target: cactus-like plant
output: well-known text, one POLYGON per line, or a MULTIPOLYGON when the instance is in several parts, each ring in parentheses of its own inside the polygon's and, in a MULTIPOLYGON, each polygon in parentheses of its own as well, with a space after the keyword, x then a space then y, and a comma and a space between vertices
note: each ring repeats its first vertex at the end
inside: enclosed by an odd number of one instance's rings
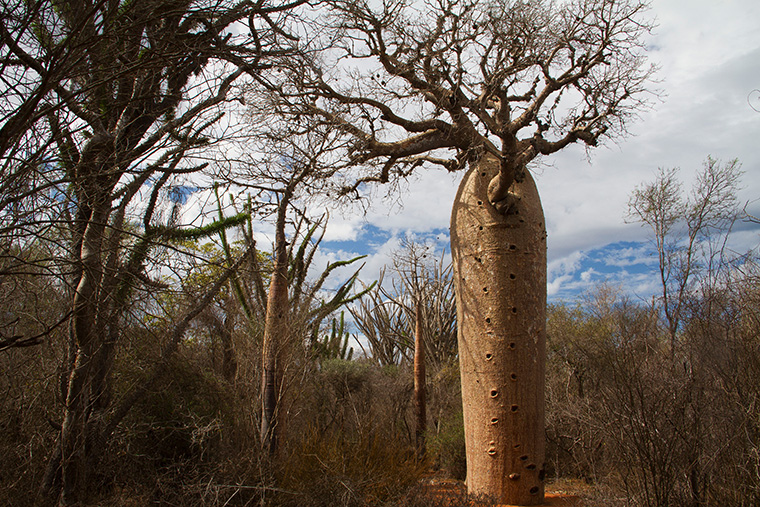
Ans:
POLYGON ((352 360, 354 349, 348 345, 352 336, 345 328, 345 323, 344 312, 341 311, 339 319, 333 317, 329 334, 325 334, 321 341, 315 329, 315 335, 312 344, 312 350, 315 356, 320 363, 325 360, 334 359, 339 359, 347 361, 352 360))

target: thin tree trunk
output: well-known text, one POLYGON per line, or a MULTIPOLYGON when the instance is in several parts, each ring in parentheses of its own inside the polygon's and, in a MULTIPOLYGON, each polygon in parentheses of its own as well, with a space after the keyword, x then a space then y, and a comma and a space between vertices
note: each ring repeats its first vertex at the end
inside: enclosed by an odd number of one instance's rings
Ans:
POLYGON ((233 382, 235 379, 237 371, 237 362, 236 353, 233 340, 232 331, 232 326, 231 317, 227 316, 221 324, 221 326, 219 330, 223 348, 222 355, 222 372, 225 379, 229 382, 233 382))
POLYGON ((546 230, 540 201, 533 179, 526 173, 524 181, 513 184, 512 191, 519 199, 506 216, 489 204, 487 196, 488 184, 499 171, 499 162, 493 157, 486 155, 468 171, 459 188, 452 212, 451 241, 457 302, 458 334, 467 460, 467 485, 470 493, 491 496, 499 504, 526 505, 542 504, 544 497, 545 456, 544 413, 546 274, 546 230))
POLYGON ((417 452, 419 458, 424 458, 426 451, 426 444, 425 439, 427 418, 426 417, 426 386, 425 347, 422 329, 422 303, 418 300, 415 305, 415 345, 414 368, 414 401, 416 417, 416 424, 415 437, 417 452))
POLYGON ((285 233, 285 225, 286 213, 289 202, 289 196, 285 195, 279 204, 275 235, 274 260, 274 268, 271 279, 267 301, 263 347, 262 382, 262 410, 261 429, 262 449, 271 456, 275 455, 278 443, 277 405, 281 389, 282 369, 281 358, 286 339, 288 311, 288 288, 287 273, 288 269, 287 248, 285 233))

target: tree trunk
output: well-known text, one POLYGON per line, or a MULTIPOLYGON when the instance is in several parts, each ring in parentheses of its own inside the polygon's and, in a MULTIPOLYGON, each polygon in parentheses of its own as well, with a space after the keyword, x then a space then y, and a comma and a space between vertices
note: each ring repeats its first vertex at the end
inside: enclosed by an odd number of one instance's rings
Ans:
POLYGON ((422 331, 422 303, 418 300, 415 304, 415 345, 414 368, 414 402, 416 417, 416 425, 415 436, 418 458, 424 458, 426 451, 425 435, 426 431, 426 386, 425 349, 422 331))
POLYGON ((262 384, 262 413, 261 428, 262 448, 270 457, 276 454, 278 430, 277 411, 283 373, 282 357, 287 335, 287 319, 290 313, 288 306, 288 263, 285 230, 286 213, 289 202, 289 195, 285 195, 279 204, 275 235, 273 270, 267 300, 263 345, 262 384))
POLYGON ((527 172, 523 181, 513 185, 512 192, 520 199, 507 215, 500 214, 487 200, 488 184, 499 172, 499 162, 487 154, 468 171, 460 186, 453 206, 451 226, 451 243, 457 301, 458 335, 467 461, 467 485, 470 493, 489 496, 499 504, 540 505, 544 498, 545 455, 544 412, 546 276, 546 232, 541 204, 534 182, 527 172))
POLYGON ((232 333, 232 318, 228 315, 221 324, 220 333, 223 348, 222 355, 222 372, 225 379, 229 382, 234 382, 237 372, 237 360, 232 333))
POLYGON ((108 207, 100 202, 94 209, 85 230, 80 252, 81 276, 74 295, 72 320, 73 324, 73 338, 76 343, 76 352, 74 366, 68 381, 63 420, 61 430, 61 464, 62 480, 61 505, 77 504, 86 493, 89 482, 89 443, 91 439, 89 421, 93 407, 93 394, 103 392, 102 386, 94 385, 94 371, 98 366, 95 362, 105 360, 98 352, 102 344, 101 330, 97 327, 98 293, 102 279, 101 251, 108 214, 108 207))

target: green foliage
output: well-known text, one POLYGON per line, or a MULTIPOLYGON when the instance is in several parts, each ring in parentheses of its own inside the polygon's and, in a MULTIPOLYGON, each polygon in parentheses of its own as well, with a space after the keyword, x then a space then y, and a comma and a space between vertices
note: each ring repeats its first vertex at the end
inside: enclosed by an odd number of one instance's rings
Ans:
MULTIPOLYGON (((202 344, 185 343, 170 363, 162 379, 134 408, 127 417, 105 456, 100 475, 109 487, 102 491, 101 505, 127 504, 132 505, 216 505, 197 492, 200 484, 213 491, 215 484, 236 483, 236 478, 256 454, 255 440, 242 425, 249 415, 244 413, 244 402, 236 391, 207 365, 208 352, 202 344), (246 453, 246 459, 240 460, 240 452, 246 453)), ((151 354, 152 347, 135 341, 133 353, 139 356, 124 357, 117 366, 122 373, 118 387, 120 391, 139 380, 146 373, 140 368, 145 361, 139 354, 151 354)))
POLYGON ((351 335, 345 329, 344 312, 340 312, 340 320, 333 318, 329 335, 325 335, 321 341, 316 335, 312 343, 312 349, 315 355, 320 362, 331 359, 340 359, 348 362, 352 359, 354 350, 353 347, 349 347, 349 342, 351 335))
POLYGON ((0 451, 0 505, 30 507, 38 505, 35 495, 29 493, 36 491, 40 483, 49 451, 55 445, 56 435, 50 421, 57 402, 56 392, 58 378, 56 373, 64 348, 64 340, 58 335, 37 346, 5 350, 0 355, 0 451))
POLYGON ((220 429, 231 412, 231 397, 224 385, 211 372, 200 370, 198 363, 186 361, 186 357, 179 357, 172 362, 164 383, 161 388, 148 394, 135 409, 134 416, 147 431, 135 433, 136 440, 132 444, 140 448, 150 460, 159 465, 191 458, 197 459, 208 453, 214 439, 218 438, 220 429))
POLYGON ((220 232, 245 223, 249 219, 249 214, 245 213, 239 213, 230 217, 225 217, 203 226, 188 228, 182 228, 158 226, 153 228, 156 235, 165 239, 175 241, 204 239, 221 233, 220 232))
POLYGON ((368 363, 361 361, 354 361, 337 358, 330 358, 322 362, 321 367, 321 375, 325 382, 338 394, 338 398, 342 399, 356 393, 369 383, 370 367, 368 363))

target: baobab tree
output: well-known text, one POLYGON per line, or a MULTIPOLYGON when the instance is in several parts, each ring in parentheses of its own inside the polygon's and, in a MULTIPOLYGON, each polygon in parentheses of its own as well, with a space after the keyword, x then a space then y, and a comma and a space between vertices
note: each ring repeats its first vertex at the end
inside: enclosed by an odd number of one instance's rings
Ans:
POLYGON ((332 0, 314 42, 329 49, 283 65, 280 79, 268 83, 280 111, 295 120, 306 115, 318 117, 353 140, 341 162, 357 171, 343 189, 344 195, 361 197, 368 182, 394 183, 422 165, 440 166, 451 172, 467 169, 452 209, 451 241, 457 297, 459 346, 470 492, 492 496, 499 503, 530 505, 543 502, 544 456, 543 397, 546 279, 546 230, 539 196, 527 164, 577 143, 590 147, 626 132, 626 125, 639 109, 648 106, 653 69, 644 59, 644 38, 652 26, 645 17, 647 4, 639 0, 506 1, 438 0, 416 3, 392 0, 377 5, 371 2, 332 0))
MULTIPOLYGON (((309 209, 327 196, 336 193, 335 176, 340 166, 319 163, 324 158, 333 158, 336 151, 345 149, 345 139, 317 117, 307 117, 297 122, 273 114, 266 91, 252 85, 248 90, 248 135, 243 139, 240 151, 226 160, 231 168, 228 179, 231 186, 249 193, 248 206, 255 205, 251 212, 262 218, 269 218, 274 226, 270 277, 267 290, 262 276, 256 275, 253 292, 258 301, 259 314, 245 310, 250 325, 257 321, 263 322, 262 337, 262 389, 261 432, 262 449, 269 458, 275 457, 282 423, 281 402, 287 381, 285 377, 286 364, 293 359, 289 353, 300 331, 311 339, 318 334, 322 321, 342 306, 361 297, 373 287, 353 292, 359 268, 326 299, 319 295, 328 277, 340 268, 358 262, 362 257, 328 263, 322 272, 312 280, 312 261, 326 230, 327 215, 315 218, 309 215, 309 209)), ((243 287, 234 284, 236 294, 246 309, 257 305, 243 303, 252 296, 246 295, 243 287)), ((249 243, 255 242, 250 225, 243 233, 249 243)), ((228 257, 230 249, 223 234, 221 238, 228 257)))
MULTIPOLYGON (((381 290, 389 302, 399 307, 406 316, 407 336, 413 337, 413 371, 414 387, 413 398, 415 414, 415 442, 419 456, 424 456, 426 451, 427 415, 427 386, 426 373, 429 368, 428 364, 432 362, 433 372, 437 372, 445 361, 446 344, 453 344, 448 338, 454 338, 455 313, 452 295, 451 264, 446 265, 444 261, 445 253, 442 253, 440 259, 433 259, 430 246, 415 242, 408 237, 401 241, 401 251, 395 254, 393 260, 393 269, 399 281, 398 285, 392 280, 392 292, 382 287, 381 290)), ((449 353, 453 347, 448 347, 449 353)))

